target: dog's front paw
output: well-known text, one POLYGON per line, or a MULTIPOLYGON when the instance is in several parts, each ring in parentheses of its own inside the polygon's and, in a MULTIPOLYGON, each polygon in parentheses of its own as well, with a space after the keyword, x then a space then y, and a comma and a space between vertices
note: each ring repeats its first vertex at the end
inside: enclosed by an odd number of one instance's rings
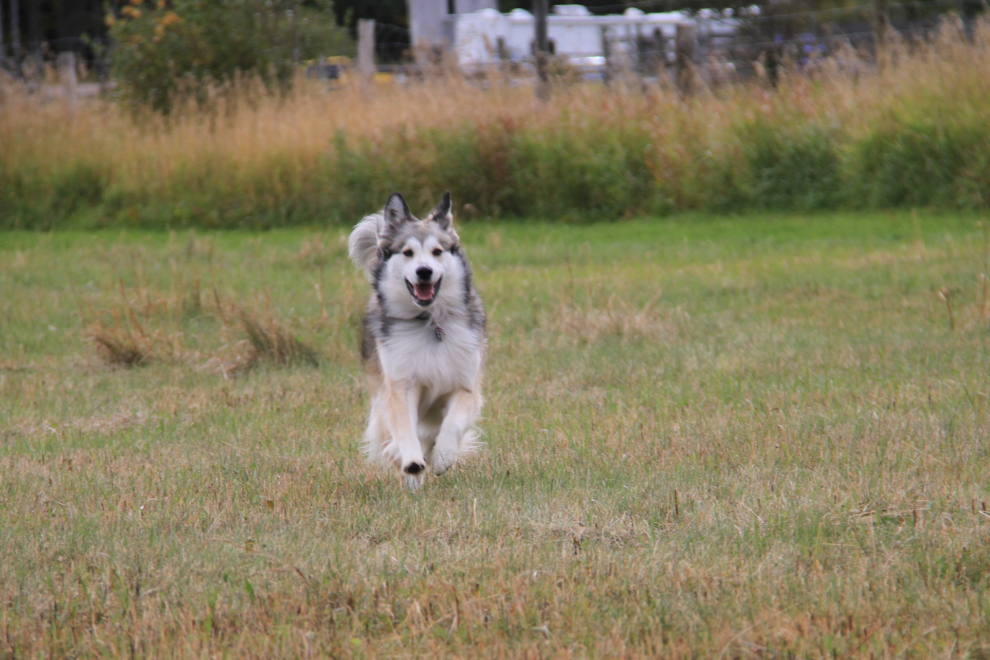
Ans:
POLYGON ((426 469, 426 466, 424 462, 418 460, 414 460, 405 464, 402 470, 405 475, 418 475, 426 469))
POLYGON ((426 466, 423 461, 414 460, 405 464, 402 469, 404 484, 411 490, 416 491, 422 484, 426 466))
POLYGON ((424 473, 422 472, 414 475, 407 474, 403 475, 403 480, 406 487, 413 492, 417 491, 422 486, 424 473))
POLYGON ((436 447, 433 453, 431 462, 434 473, 438 475, 443 474, 455 464, 457 456, 455 452, 448 450, 442 450, 436 447))

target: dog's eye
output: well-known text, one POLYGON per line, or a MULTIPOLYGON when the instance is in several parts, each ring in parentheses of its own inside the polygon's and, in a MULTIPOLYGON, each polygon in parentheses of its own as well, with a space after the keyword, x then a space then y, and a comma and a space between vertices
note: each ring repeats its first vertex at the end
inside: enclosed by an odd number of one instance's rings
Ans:
POLYGON ((441 256, 442 252, 444 251, 440 248, 435 248, 433 251, 433 255, 437 257, 441 256))
POLYGON ((407 257, 411 257, 413 256, 413 252, 411 249, 407 249, 403 251, 403 255, 407 257))

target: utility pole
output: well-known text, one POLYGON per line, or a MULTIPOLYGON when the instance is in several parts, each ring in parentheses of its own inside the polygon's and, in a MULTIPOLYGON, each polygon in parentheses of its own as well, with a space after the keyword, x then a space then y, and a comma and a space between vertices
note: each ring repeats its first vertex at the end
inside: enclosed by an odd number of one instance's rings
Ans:
POLYGON ((549 5, 549 0, 533 0, 533 12, 535 19, 535 53, 537 76, 536 94, 538 99, 546 102, 549 98, 548 61, 548 51, 547 20, 549 5))

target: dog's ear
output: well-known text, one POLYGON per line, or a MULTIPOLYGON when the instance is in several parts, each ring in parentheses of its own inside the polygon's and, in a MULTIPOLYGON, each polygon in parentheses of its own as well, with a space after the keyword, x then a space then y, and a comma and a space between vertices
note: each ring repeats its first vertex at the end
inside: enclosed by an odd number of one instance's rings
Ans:
POLYGON ((451 231, 453 220, 451 199, 449 191, 445 191, 442 200, 430 214, 428 218, 437 222, 441 229, 445 231, 451 231))
POLYGON ((397 193, 393 193, 389 198, 384 208, 383 213, 384 223, 379 234, 379 243, 390 241, 404 224, 414 220, 409 208, 401 194, 397 193))

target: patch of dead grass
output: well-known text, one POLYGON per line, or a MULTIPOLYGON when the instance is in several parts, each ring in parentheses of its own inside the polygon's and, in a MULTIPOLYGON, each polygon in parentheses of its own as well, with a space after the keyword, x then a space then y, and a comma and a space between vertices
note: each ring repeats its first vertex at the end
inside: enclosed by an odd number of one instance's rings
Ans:
POLYGON ((659 291, 643 305, 632 303, 612 293, 600 304, 594 301, 577 303, 572 296, 560 298, 545 324, 551 331, 571 338, 580 345, 592 344, 607 338, 619 338, 624 340, 647 339, 657 339, 676 333, 676 325, 663 317, 667 315, 656 306, 663 292, 659 291))
POLYGON ((243 311, 240 314, 240 321, 247 335, 251 347, 250 364, 265 361, 284 366, 290 365, 319 366, 320 360, 316 351, 296 338, 276 319, 262 319, 243 311))
POLYGON ((153 353, 149 339, 141 332, 130 332, 119 325, 115 327, 96 323, 87 332, 87 339, 95 345, 98 356, 106 365, 128 368, 145 365, 151 362, 153 353))
POLYGON ((108 366, 129 368, 141 366, 157 361, 175 364, 192 364, 199 370, 214 370, 226 375, 242 375, 264 362, 278 366, 319 366, 321 361, 318 352, 299 338, 274 316, 242 309, 232 302, 223 301, 215 290, 212 301, 200 295, 199 280, 182 295, 167 295, 145 289, 134 297, 133 305, 121 283, 121 302, 118 308, 93 313, 98 318, 86 330, 85 339, 94 345, 99 358, 108 366), (188 348, 182 320, 192 316, 209 316, 220 320, 220 326, 212 332, 221 343, 202 350, 188 348), (244 339, 234 339, 239 334, 244 339))

